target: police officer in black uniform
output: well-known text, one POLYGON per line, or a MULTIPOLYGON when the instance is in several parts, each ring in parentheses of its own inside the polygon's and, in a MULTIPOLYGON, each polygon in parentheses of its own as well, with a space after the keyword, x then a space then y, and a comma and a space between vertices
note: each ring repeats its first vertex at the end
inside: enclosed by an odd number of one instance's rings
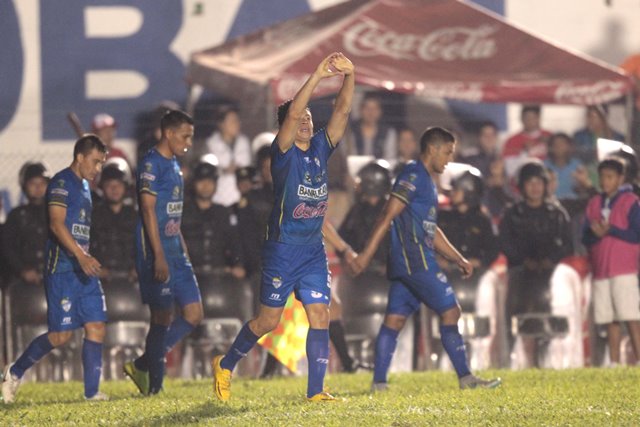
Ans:
MULTIPOLYGON (((385 204, 391 188, 391 173, 382 161, 374 161, 361 168, 356 177, 356 201, 348 213, 339 230, 339 234, 352 248, 356 253, 363 250, 369 235, 375 224, 377 219, 385 204)), ((367 269, 367 271, 384 276, 386 272, 386 263, 389 237, 387 236, 384 243, 379 247, 367 269)))
POLYGON ((255 180, 256 172, 254 167, 242 167, 235 171, 237 187, 240 193, 240 200, 231 207, 233 213, 237 218, 237 226, 242 248, 242 252, 244 256, 244 266, 248 277, 252 277, 260 273, 261 257, 261 248, 264 240, 265 230, 261 229, 264 220, 260 218, 253 204, 253 200, 248 197, 252 190, 256 190, 255 185, 255 180))
MULTIPOLYGON (((474 266, 474 274, 468 278, 463 278, 457 266, 438 256, 438 263, 452 283, 458 296, 467 295, 472 296, 479 279, 495 260, 500 252, 497 238, 494 234, 490 218, 482 209, 481 203, 484 195, 484 185, 480 171, 472 167, 452 180, 450 197, 451 203, 450 209, 443 209, 438 216, 438 224, 450 241, 474 266), (467 292, 463 291, 469 287, 474 288, 467 292)), ((474 299, 467 301, 460 301, 463 311, 475 312, 474 299)))
POLYGON ((137 219, 137 213, 130 197, 132 178, 131 170, 126 160, 119 158, 111 158, 104 164, 99 181, 99 188, 102 194, 101 200, 96 203, 92 213, 91 252, 102 265, 100 277, 106 285, 110 280, 119 279, 132 281, 136 278, 135 267, 135 240, 133 232, 137 219))
POLYGON ((241 244, 237 227, 237 219, 230 209, 212 202, 212 198, 216 191, 218 175, 217 165, 210 161, 207 156, 197 163, 192 172, 191 180, 184 206, 181 228, 196 275, 205 274, 221 274, 230 273, 235 279, 243 279, 246 274, 243 264, 244 263, 241 244))
MULTIPOLYGON (((561 259, 573 253, 572 237, 568 214, 560 204, 547 199, 547 189, 549 178, 546 170, 541 162, 532 160, 524 164, 520 169, 518 176, 518 186, 522 200, 507 208, 501 221, 499 235, 501 248, 508 261, 508 286, 506 307, 507 323, 515 315, 529 313, 550 313, 550 294, 549 281, 553 270, 561 259)), ((523 339, 530 367, 536 364, 537 344, 535 340, 523 339)))
POLYGON ((18 278, 23 283, 37 285, 42 283, 42 276, 44 269, 44 250, 48 232, 47 219, 47 212, 45 202, 46 189, 50 178, 47 168, 42 162, 27 162, 21 168, 19 174, 19 182, 22 190, 27 200, 26 204, 16 207, 10 212, 4 225, 3 242, 3 253, 14 277, 18 278))

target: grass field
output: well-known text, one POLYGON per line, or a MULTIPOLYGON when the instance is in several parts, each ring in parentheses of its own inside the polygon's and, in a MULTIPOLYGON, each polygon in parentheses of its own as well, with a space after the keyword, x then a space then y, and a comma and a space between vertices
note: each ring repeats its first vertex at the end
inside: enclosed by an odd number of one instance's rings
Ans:
POLYGON ((495 390, 458 390, 454 373, 430 372, 391 375, 391 388, 387 392, 370 395, 369 390, 371 378, 369 374, 330 375, 326 382, 329 389, 346 400, 338 403, 312 404, 303 401, 306 378, 286 378, 266 380, 233 380, 231 402, 222 403, 212 398, 210 381, 166 381, 163 394, 148 398, 137 397, 132 383, 121 381, 104 383, 101 389, 111 396, 112 401, 87 403, 82 401, 82 383, 49 384, 27 383, 21 387, 17 403, 0 410, 0 425, 150 425, 198 425, 243 426, 266 425, 280 426, 311 425, 359 426, 476 425, 640 426, 640 368, 617 368, 556 371, 529 370, 516 372, 494 371, 483 375, 500 375, 504 381, 503 387, 495 390))

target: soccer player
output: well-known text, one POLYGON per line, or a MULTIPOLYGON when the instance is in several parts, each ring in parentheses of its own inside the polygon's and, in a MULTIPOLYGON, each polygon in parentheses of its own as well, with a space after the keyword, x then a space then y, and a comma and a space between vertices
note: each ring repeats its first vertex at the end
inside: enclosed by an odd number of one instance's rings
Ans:
POLYGON ((27 370, 56 347, 62 346, 71 339, 73 330, 84 327, 85 336, 82 351, 82 359, 84 375, 84 397, 88 400, 108 400, 108 396, 98 390, 102 367, 102 345, 107 317, 104 295, 98 276, 101 268, 100 263, 89 253, 92 204, 89 184, 101 170, 106 156, 106 146, 96 135, 86 134, 76 141, 73 154, 74 158, 70 166, 57 173, 49 182, 46 193, 49 233, 46 244, 45 267, 44 278, 48 310, 48 332, 35 338, 16 361, 5 368, 2 386, 2 396, 5 403, 14 402, 21 379, 27 370))
POLYGON ((389 252, 387 271, 391 281, 385 318, 376 341, 374 375, 372 391, 387 390, 387 374, 397 343, 397 338, 408 317, 418 309, 421 302, 440 315, 440 333, 442 343, 458 375, 460 388, 492 388, 501 384, 500 378, 489 381, 480 379, 471 374, 468 366, 464 343, 457 326, 461 311, 452 288, 436 262, 436 252, 457 265, 465 277, 472 276, 473 266, 450 243, 437 224, 437 189, 434 181, 452 158, 456 142, 454 136, 447 130, 434 126, 424 132, 420 141, 420 159, 407 163, 397 178, 392 190, 391 195, 377 221, 364 249, 350 265, 356 274, 362 272, 368 265, 391 226, 391 247, 389 252))
POLYGON ((171 109, 161 118, 161 141, 143 157, 138 166, 137 186, 139 209, 139 217, 136 234, 136 265, 143 303, 149 305, 151 316, 144 354, 133 362, 127 362, 124 367, 125 374, 131 378, 143 395, 157 394, 162 388, 165 354, 179 341, 193 330, 202 320, 203 312, 200 293, 181 232, 181 221, 183 205, 183 178, 176 157, 183 156, 192 145, 194 130, 192 117, 181 111, 171 109), (174 300, 181 306, 182 315, 171 322, 174 300))
POLYGON ((225 401, 230 398, 230 384, 232 371, 239 360, 247 354, 261 336, 273 330, 278 324, 288 297, 293 290, 305 308, 310 327, 307 337, 308 378, 307 399, 314 402, 336 400, 331 394, 322 391, 329 355, 329 326, 330 279, 321 230, 327 207, 327 161, 345 132, 354 90, 354 67, 350 60, 341 53, 333 53, 323 60, 294 97, 278 108, 279 131, 271 147, 271 171, 276 202, 269 221, 267 236, 263 248, 263 268, 258 316, 245 324, 226 355, 213 357, 214 393, 218 399, 225 401), (313 91, 321 80, 338 75, 344 75, 343 82, 327 127, 315 133, 311 112, 307 106, 313 91))

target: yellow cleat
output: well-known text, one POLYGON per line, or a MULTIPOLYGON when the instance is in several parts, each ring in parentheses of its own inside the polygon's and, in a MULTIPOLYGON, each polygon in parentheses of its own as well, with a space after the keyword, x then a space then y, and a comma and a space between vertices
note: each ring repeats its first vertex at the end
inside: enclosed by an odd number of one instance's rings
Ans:
POLYGON ((213 374, 213 383, 214 393, 217 398, 222 401, 228 401, 231 394, 230 388, 232 375, 231 371, 220 366, 220 362, 224 356, 220 355, 212 359, 211 363, 213 374))
POLYGON ((320 392, 311 397, 307 397, 307 401, 310 402, 334 402, 341 401, 344 399, 340 399, 335 397, 327 392, 320 392))
POLYGON ((145 371, 138 370, 135 366, 134 362, 131 361, 124 364, 123 369, 125 375, 129 377, 134 383, 138 389, 141 394, 145 396, 149 395, 149 373, 145 371))

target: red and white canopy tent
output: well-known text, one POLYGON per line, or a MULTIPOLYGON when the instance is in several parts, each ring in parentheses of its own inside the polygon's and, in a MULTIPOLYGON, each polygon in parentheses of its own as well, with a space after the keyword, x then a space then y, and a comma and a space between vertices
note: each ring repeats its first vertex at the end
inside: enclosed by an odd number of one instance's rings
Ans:
MULTIPOLYGON (((353 0, 242 36, 222 45, 192 54, 188 75, 190 84, 200 85, 233 99, 252 99, 256 101, 276 103, 291 98, 322 59, 333 51, 343 51, 356 64, 356 83, 371 87, 426 96, 480 102, 510 102, 588 105, 613 101, 632 91, 632 81, 618 69, 540 38, 508 22, 500 16, 462 0, 353 0)), ((315 95, 324 95, 337 91, 341 79, 325 79, 316 91, 315 95)))

